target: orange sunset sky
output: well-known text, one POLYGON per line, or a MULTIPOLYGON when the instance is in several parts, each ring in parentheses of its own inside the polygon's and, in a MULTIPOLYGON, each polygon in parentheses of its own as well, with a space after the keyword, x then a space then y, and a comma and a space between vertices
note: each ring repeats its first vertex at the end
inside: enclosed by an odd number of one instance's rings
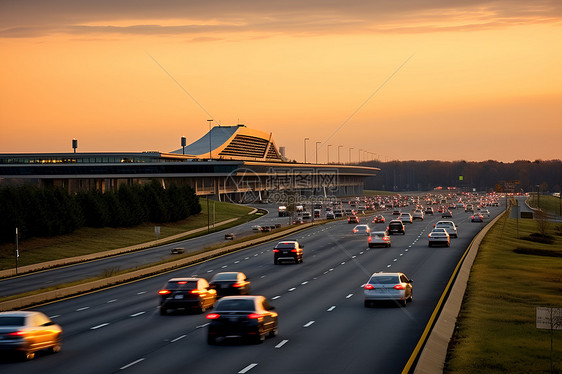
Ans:
POLYGON ((307 161, 315 161, 315 143, 319 141, 319 162, 326 162, 329 148, 331 161, 348 161, 350 146, 353 161, 358 161, 359 149, 367 150, 362 155, 386 160, 504 160, 562 159, 562 1, 464 1, 442 0, 410 1, 283 1, 249 0, 168 1, 0 0, 0 153, 72 152, 71 139, 78 138, 80 152, 132 152, 153 150, 167 152, 180 148, 181 135, 190 143, 208 132, 208 118, 221 125, 239 124, 272 133, 278 146, 285 146, 288 158, 304 161, 304 138, 308 136, 307 161))

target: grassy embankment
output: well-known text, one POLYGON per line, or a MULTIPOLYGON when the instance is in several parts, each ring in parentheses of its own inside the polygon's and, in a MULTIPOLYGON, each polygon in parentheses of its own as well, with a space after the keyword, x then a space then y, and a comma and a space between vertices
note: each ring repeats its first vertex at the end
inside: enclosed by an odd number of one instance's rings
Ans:
MULTIPOLYGON (((551 372, 550 351, 551 338, 550 331, 536 329, 536 307, 562 307, 562 224, 549 223, 548 230, 549 238, 542 243, 531 239, 530 235, 538 233, 537 222, 530 219, 518 219, 500 219, 490 231, 482 243, 472 270, 453 339, 450 345, 445 369, 445 373, 526 373, 551 372)), ((562 371, 562 331, 553 331, 553 373, 562 371)))
MULTIPOLYGON (((206 199, 200 199, 202 210, 200 214, 175 223, 158 224, 148 223, 130 228, 82 228, 71 234, 48 238, 35 238, 19 242, 20 256, 18 260, 18 265, 23 266, 52 260, 89 254, 148 242, 156 239, 154 226, 160 226, 160 239, 202 227, 206 227, 208 222, 206 199)), ((216 227, 220 230, 246 222, 259 217, 260 213, 248 215, 253 208, 217 201, 215 207, 215 219, 216 223, 232 218, 238 218, 235 222, 216 227)), ((0 270, 11 268, 15 267, 14 243, 0 244, 0 270)), ((210 221, 212 226, 213 218, 213 204, 210 200, 210 221)), ((207 234, 206 230, 199 233, 184 237, 181 239, 207 234)))
POLYGON ((562 202, 560 198, 549 195, 540 195, 538 199, 536 194, 530 196, 528 202, 531 207, 538 208, 540 203, 540 208, 544 211, 549 214, 562 215, 562 202))

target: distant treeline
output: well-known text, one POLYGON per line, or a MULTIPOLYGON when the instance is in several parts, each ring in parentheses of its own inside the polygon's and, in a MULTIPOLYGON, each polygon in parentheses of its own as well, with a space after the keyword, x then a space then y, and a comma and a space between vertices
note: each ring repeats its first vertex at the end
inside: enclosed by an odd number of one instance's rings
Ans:
POLYGON ((10 242, 14 241, 17 226, 20 238, 45 237, 70 233, 81 227, 131 227, 146 222, 164 223, 182 220, 201 211, 199 201, 192 187, 171 185, 166 190, 156 181, 145 185, 120 186, 117 192, 108 191, 104 193, 97 191, 91 191, 70 195, 62 188, 40 188, 31 186, 9 187, 0 187, 0 243, 10 242))
POLYGON ((444 188, 455 187, 470 190, 475 189, 479 191, 503 191, 513 189, 517 192, 523 191, 528 192, 536 191, 539 184, 541 193, 552 192, 559 192, 562 185, 562 160, 534 161, 516 161, 512 163, 506 163, 490 160, 482 162, 452 161, 410 161, 372 162, 362 163, 362 165, 377 167, 382 170, 375 176, 367 179, 365 188, 372 190, 401 191, 427 191, 440 186, 444 188))

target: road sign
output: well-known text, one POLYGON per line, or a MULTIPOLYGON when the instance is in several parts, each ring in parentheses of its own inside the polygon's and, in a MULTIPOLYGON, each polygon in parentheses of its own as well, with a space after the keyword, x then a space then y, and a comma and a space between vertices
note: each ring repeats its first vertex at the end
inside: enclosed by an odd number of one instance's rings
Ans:
POLYGON ((558 330, 562 330, 562 308, 536 307, 536 328, 539 329, 558 330))

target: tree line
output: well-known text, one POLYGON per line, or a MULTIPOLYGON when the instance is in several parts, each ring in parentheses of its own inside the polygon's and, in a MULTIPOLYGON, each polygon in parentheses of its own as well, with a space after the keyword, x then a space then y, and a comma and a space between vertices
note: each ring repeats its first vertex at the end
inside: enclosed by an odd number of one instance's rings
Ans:
POLYGON ((15 229, 17 226, 20 238, 47 237, 70 233, 81 227, 131 227, 147 222, 161 223, 178 221, 200 212, 202 207, 192 187, 171 185, 165 190, 157 181, 143 185, 121 185, 116 192, 86 191, 71 195, 61 188, 52 187, 42 188, 31 186, 9 186, 0 188, 0 243, 13 242, 15 235, 15 229))
POLYGON ((443 188, 454 187, 467 190, 507 192, 526 192, 537 191, 539 185, 541 192, 560 192, 562 184, 562 160, 556 160, 516 161, 512 163, 507 163, 491 160, 480 162, 454 161, 428 161, 416 161, 366 162, 361 165, 381 168, 376 177, 367 178, 365 188, 373 190, 398 191, 427 191, 439 187, 443 188))

